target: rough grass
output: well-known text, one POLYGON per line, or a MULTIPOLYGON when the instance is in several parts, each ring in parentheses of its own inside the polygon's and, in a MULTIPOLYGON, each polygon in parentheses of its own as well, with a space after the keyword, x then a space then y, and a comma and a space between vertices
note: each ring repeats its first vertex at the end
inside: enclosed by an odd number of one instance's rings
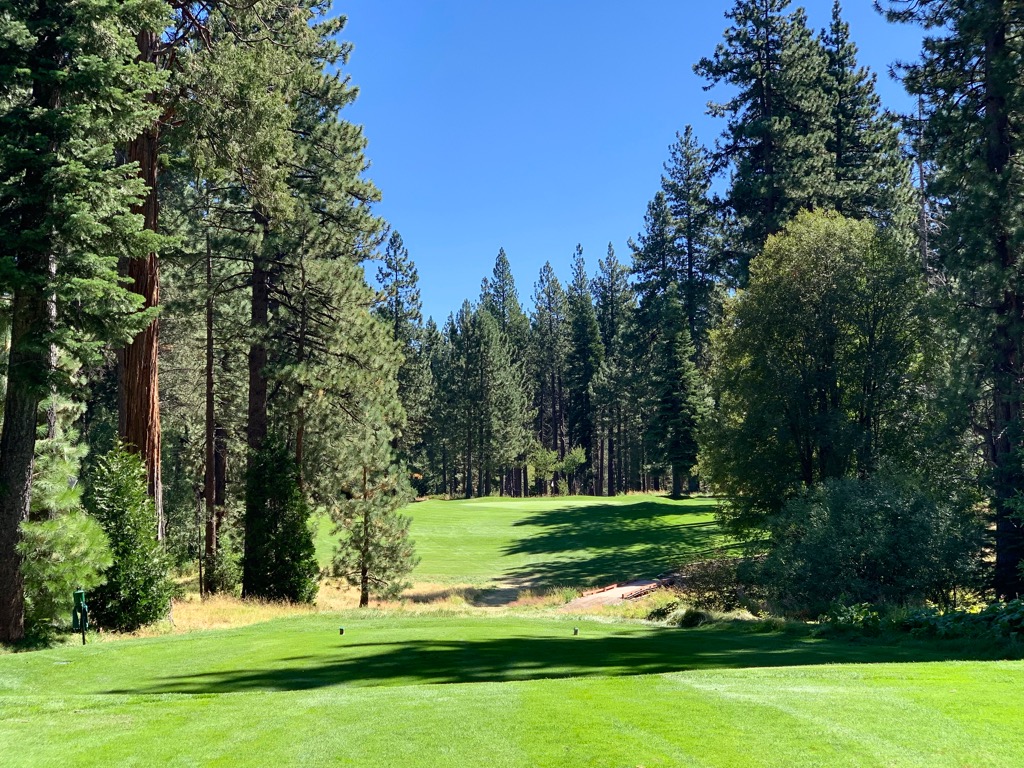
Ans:
POLYGON ((1024 706, 1024 663, 983 661, 984 650, 953 644, 814 637, 805 629, 753 633, 734 623, 684 630, 608 619, 449 611, 445 614, 371 611, 291 617, 239 628, 0 656, 0 743, 18 746, 5 751, 4 765, 114 765, 603 766, 849 766, 1011 766, 1024 751, 1024 732, 1013 726, 1024 706))

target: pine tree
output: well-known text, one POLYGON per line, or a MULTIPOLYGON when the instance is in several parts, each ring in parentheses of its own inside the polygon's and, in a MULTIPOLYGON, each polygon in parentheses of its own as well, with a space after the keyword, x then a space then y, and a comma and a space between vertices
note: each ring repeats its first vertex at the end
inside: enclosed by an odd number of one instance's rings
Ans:
POLYGON ((694 363, 695 351, 692 343, 685 310, 679 299, 676 287, 672 284, 663 299, 661 339, 651 372, 655 401, 650 431, 658 458, 672 469, 672 497, 680 498, 684 490, 683 479, 689 476, 697 460, 697 430, 702 404, 700 380, 694 363))
POLYGON ((550 263, 546 262, 535 285, 533 300, 534 307, 531 320, 533 364, 533 370, 536 389, 537 432, 542 445, 556 452, 561 459, 566 449, 564 382, 566 356, 568 349, 567 308, 566 295, 550 263))
POLYGON ((994 587, 998 596, 1007 600, 1024 594, 1024 527, 1020 515, 1020 490, 1024 485, 1020 456, 1024 439, 1024 400, 1020 389, 1021 361, 1024 357, 1024 289, 1021 278, 1024 255, 1023 135, 1018 127, 1024 119, 1024 79, 1021 5, 1013 0, 921 0, 917 2, 885 2, 890 20, 921 23, 929 32, 920 61, 906 68, 904 79, 909 91, 921 98, 926 125, 922 144, 937 168, 929 190, 934 199, 942 202, 943 227, 936 243, 944 270, 952 277, 960 308, 957 317, 975 357, 967 363, 981 372, 987 397, 982 401, 982 434, 991 471, 987 479, 995 521, 994 587))
POLYGON ((714 313, 713 302, 715 281, 719 274, 719 237, 715 206, 711 196, 712 166, 709 153, 696 139, 691 126, 686 126, 682 135, 677 133, 676 142, 671 146, 669 159, 665 164, 661 183, 674 224, 675 248, 679 255, 682 269, 677 279, 686 313, 689 330, 696 350, 697 360, 701 360, 714 313))
POLYGON ((530 444, 530 425, 534 418, 523 364, 517 361, 512 346, 492 315, 478 307, 474 314, 478 389, 474 394, 477 404, 477 418, 479 425, 478 477, 482 477, 482 490, 477 490, 480 495, 490 495, 492 478, 499 472, 504 483, 506 469, 523 464, 530 444))
POLYGON ((404 346, 412 343, 416 330, 422 322, 422 306, 418 284, 418 273, 398 230, 392 230, 377 273, 377 280, 382 289, 383 301, 378 312, 391 325, 393 338, 404 346))
POLYGON ((843 20, 840 0, 834 0, 830 25, 820 36, 827 58, 828 89, 832 94, 830 127, 827 144, 833 176, 829 205, 847 217, 869 219, 903 235, 910 231, 908 216, 912 211, 908 164, 903 155, 898 124, 894 116, 884 110, 876 91, 876 75, 858 64, 857 47, 850 38, 849 25, 843 20))
POLYGON ((635 306, 635 299, 628 277, 628 269, 617 260, 613 247, 609 244, 606 259, 600 260, 598 273, 593 282, 599 328, 605 352, 604 359, 592 384, 599 428, 602 438, 600 442, 597 485, 599 492, 603 486, 608 496, 614 496, 623 486, 621 480, 621 464, 619 450, 624 429, 623 405, 629 396, 628 381, 631 364, 627 342, 635 306))
POLYGON ((4 27, 0 42, 0 220, 0 294, 11 296, 11 329, 0 458, 0 642, 18 640, 23 634, 23 590, 17 546, 19 525, 29 512, 39 405, 59 381, 52 351, 62 349, 77 359, 88 355, 103 341, 128 338, 141 324, 128 321, 137 304, 116 278, 117 259, 132 259, 152 247, 152 239, 143 236, 131 210, 144 186, 133 177, 138 167, 114 163, 114 143, 126 141, 155 116, 145 97, 159 79, 153 67, 135 61, 134 38, 139 29, 154 29, 159 21, 159 4, 102 0, 75 3, 39 2, 0 4, 4 27))
POLYGON ((671 284, 677 284, 685 277, 685 268, 675 242, 675 226, 665 193, 659 191, 648 205, 644 218, 645 229, 634 242, 631 238, 629 245, 633 255, 632 273, 636 279, 636 290, 643 304, 644 298, 651 299, 665 294, 671 284))
POLYGON ((424 449, 423 438, 426 427, 428 405, 432 390, 429 362, 422 350, 422 307, 418 282, 418 273, 398 232, 392 231, 383 255, 383 263, 378 267, 377 282, 381 287, 383 298, 376 312, 392 329, 392 338, 400 347, 403 360, 398 372, 399 397, 406 414, 406 426, 396 438, 395 449, 417 474, 422 469, 424 449))
MULTIPOLYGON (((592 383, 603 361, 604 350, 581 246, 578 245, 574 256, 573 279, 568 292, 569 349, 566 362, 567 418, 568 439, 571 447, 581 447, 585 452, 585 458, 580 468, 589 476, 595 459, 596 445, 596 410, 593 400, 592 383)), ((593 478, 589 477, 585 484, 593 487, 593 478)), ((575 473, 569 473, 572 479, 575 473)))
MULTIPOLYGON (((491 278, 481 298, 481 306, 497 318, 501 330, 510 345, 513 360, 525 368, 529 361, 530 339, 530 322, 522 308, 509 261, 502 247, 496 258, 491 278)), ((514 465, 506 469, 502 484, 502 492, 512 495, 524 495, 527 489, 526 468, 526 449, 523 453, 515 457, 514 465)), ((533 399, 533 390, 527 380, 527 399, 533 399)))
POLYGON ((726 201, 740 226, 739 241, 732 244, 740 282, 745 282, 748 262, 762 247, 768 235, 778 232, 798 211, 826 205, 833 175, 827 150, 833 99, 828 89, 827 58, 817 38, 808 27, 804 10, 788 11, 791 0, 737 0, 726 16, 732 23, 714 54, 695 65, 695 72, 708 80, 708 88, 724 84, 736 93, 725 102, 709 104, 709 115, 729 118, 714 157, 718 167, 731 169, 731 184, 726 201))
POLYGON ((487 282, 487 288, 482 297, 483 308, 493 314, 498 321, 502 331, 509 339, 514 349, 524 351, 529 333, 529 321, 522 309, 509 261, 503 248, 501 248, 496 258, 491 280, 487 282))

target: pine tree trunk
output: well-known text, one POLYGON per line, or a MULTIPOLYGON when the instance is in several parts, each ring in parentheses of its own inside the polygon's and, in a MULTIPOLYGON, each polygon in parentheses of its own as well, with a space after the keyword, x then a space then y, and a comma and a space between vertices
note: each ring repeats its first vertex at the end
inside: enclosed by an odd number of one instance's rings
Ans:
POLYGON ((608 496, 613 498, 616 494, 615 448, 614 427, 610 427, 607 440, 607 472, 608 496))
POLYGON ((214 502, 217 519, 216 524, 216 530, 221 532, 226 513, 226 483, 228 456, 227 431, 220 423, 216 423, 214 433, 215 446, 214 461, 214 502))
MULTIPOLYGON (((265 338, 269 323, 269 284, 270 276, 262 252, 258 249, 254 252, 250 327, 254 335, 248 354, 248 378, 247 443, 249 454, 249 472, 257 453, 263 448, 268 433, 268 404, 267 400, 268 384, 266 371, 268 356, 265 338)), ((258 580, 260 565, 254 561, 254 554, 247 545, 243 555, 243 597, 250 595, 251 586, 258 580)), ((246 497, 245 526, 246 542, 252 541, 265 510, 255 505, 255 501, 246 497)))
MULTIPOLYGON (((24 583, 21 571, 21 559, 16 550, 20 537, 20 525, 28 516, 31 496, 38 413, 46 388, 46 374, 48 363, 48 350, 43 338, 47 323, 47 302, 45 293, 32 286, 16 289, 12 304, 11 346, 8 361, 7 386, 0 439, 0 643, 20 640, 24 635, 24 583)), ((18 262, 21 272, 45 275, 47 259, 33 255, 18 262)))
POLYGON ((617 481, 616 485, 624 492, 628 492, 629 489, 627 484, 626 471, 627 465, 624 464, 624 453, 628 450, 629 446, 625 445, 622 435, 622 428, 621 409, 617 409, 617 440, 618 450, 616 471, 617 475, 617 481))
MULTIPOLYGON (((995 543, 996 555, 994 585, 997 597, 1012 600, 1024 593, 1024 575, 1020 571, 1024 553, 1024 526, 1017 516, 1016 500, 1024 481, 1019 455, 1022 438, 1022 396, 1020 386, 1022 321, 1022 300, 1018 293, 1008 287, 995 314, 996 325, 992 339, 993 367, 993 432, 991 459, 995 469, 993 486, 996 523, 995 543)), ((997 265, 1004 272, 1016 271, 1019 266, 1008 229, 1010 224, 1005 206, 1005 178, 1011 159, 1010 124, 1005 80, 1009 74, 1000 70, 1010 59, 1007 49, 1007 12, 1005 0, 989 0, 985 46, 985 91, 986 163, 990 176, 996 182, 992 236, 997 265)))
POLYGON ((205 381, 205 471, 204 476, 205 524, 205 551, 207 558, 213 558, 217 549, 217 535, 215 506, 216 486, 216 425, 215 420, 214 333, 213 283, 212 274, 212 251, 208 229, 206 235, 206 308, 205 381))
MULTIPOLYGON (((11 301, 10 336, 2 425, 0 429, 0 642, 13 642, 24 638, 24 581, 17 546, 20 540, 20 524, 28 518, 31 499, 39 407, 48 390, 48 377, 51 349, 45 338, 51 326, 49 285, 55 264, 49 243, 45 241, 14 255, 21 282, 15 285, 11 301)), ((14 211, 22 231, 46 231, 44 205, 23 205, 14 211)), ((52 110, 58 99, 57 85, 50 77, 34 82, 30 105, 52 110)), ((22 186, 35 193, 44 187, 43 169, 37 163, 26 168, 22 186)), ((48 52, 44 43, 39 50, 41 61, 59 58, 58 51, 48 52)), ((57 146, 50 144, 49 151, 55 151, 57 146)))
MULTIPOLYGON (((146 468, 149 493, 155 504, 157 538, 162 540, 165 533, 160 459, 161 455, 161 430, 158 373, 159 322, 155 320, 119 352, 119 432, 126 445, 141 455, 146 468)), ((159 126, 155 123, 128 145, 127 160, 139 163, 139 172, 147 187, 147 194, 141 205, 133 207, 133 212, 142 215, 144 228, 154 232, 158 231, 157 181, 159 160, 159 126)), ((143 308, 159 306, 159 268, 157 254, 151 253, 144 258, 124 260, 122 270, 132 290, 143 297, 143 308)), ((137 37, 140 61, 153 62, 157 60, 160 44, 158 32, 143 31, 137 37)))
POLYGON ((683 495, 683 484, 684 474, 681 465, 673 465, 672 470, 672 498, 681 498, 683 495))
POLYGON ((363 518, 362 547, 360 557, 360 596, 359 607, 367 607, 369 602, 369 588, 370 532, 370 511, 368 503, 367 480, 367 470, 364 465, 363 472, 363 518))

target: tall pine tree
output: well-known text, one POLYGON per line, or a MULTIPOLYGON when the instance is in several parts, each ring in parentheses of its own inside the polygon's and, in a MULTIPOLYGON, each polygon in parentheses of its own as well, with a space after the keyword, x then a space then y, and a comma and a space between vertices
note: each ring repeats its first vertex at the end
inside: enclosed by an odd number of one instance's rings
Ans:
POLYGON ((154 246, 131 211, 144 187, 134 176, 138 166, 115 163, 114 144, 128 141, 156 115, 144 97, 160 81, 154 68, 135 60, 135 36, 157 29, 162 20, 160 3, 93 0, 74 2, 0 2, 0 247, 0 294, 11 296, 11 326, 3 425, 0 435, 0 642, 18 640, 24 633, 24 605, 21 560, 17 552, 19 526, 29 513, 39 405, 59 382, 55 351, 62 348, 78 358, 89 354, 103 341, 128 339, 142 324, 127 319, 138 305, 116 277, 117 259, 134 259, 154 246))
POLYGON ((592 470, 595 462, 597 433, 596 424, 596 412, 593 395, 593 381, 599 370, 604 357, 604 350, 581 246, 577 246, 573 264, 573 277, 568 293, 569 349, 566 362, 566 387, 567 427, 570 447, 582 447, 586 453, 586 459, 581 469, 585 477, 585 486, 593 490, 594 483, 592 470))
POLYGON ((943 226, 936 241, 943 268, 952 278, 961 309, 956 316, 975 356, 969 363, 982 372, 984 397, 980 427, 991 470, 988 479, 995 525, 995 592, 1004 600, 1024 594, 1024 523, 1021 518, 1020 488, 1024 487, 1024 473, 1020 458, 1024 445, 1024 396, 1020 387, 1024 372, 1024 133, 1019 127, 1024 124, 1024 20, 1020 3, 1013 0, 893 0, 885 3, 891 20, 920 23, 927 31, 921 60, 905 69, 905 82, 911 93, 920 97, 925 124, 922 146, 937 168, 929 191, 942 205, 943 226))
POLYGON ((739 280, 745 282, 748 262, 760 249, 769 235, 778 232, 797 212, 827 204, 832 175, 828 150, 833 98, 828 90, 827 57, 815 34, 809 29, 804 9, 789 10, 791 0, 737 0, 726 16, 731 22, 713 56, 701 59, 694 71, 708 80, 709 86, 728 85, 734 94, 727 101, 709 104, 709 114, 729 120, 715 153, 717 167, 731 170, 731 184, 725 201, 739 224, 739 239, 731 245, 739 280))

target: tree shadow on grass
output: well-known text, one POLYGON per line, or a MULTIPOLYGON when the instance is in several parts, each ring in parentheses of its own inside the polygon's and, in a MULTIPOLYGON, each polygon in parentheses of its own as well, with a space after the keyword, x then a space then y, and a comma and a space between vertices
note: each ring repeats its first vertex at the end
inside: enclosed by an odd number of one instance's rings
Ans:
POLYGON ((714 499, 701 499, 684 505, 671 505, 650 501, 639 501, 629 504, 601 504, 545 510, 519 520, 514 525, 544 529, 537 533, 521 538, 504 549, 503 555, 547 556, 542 562, 525 564, 508 569, 502 579, 532 587, 563 585, 588 586, 653 576, 676 568, 682 563, 711 550, 725 541, 716 522, 699 518, 714 512, 717 505, 714 499))
POLYGON ((699 669, 791 666, 833 663, 900 662, 998 658, 998 653, 988 648, 910 641, 895 646, 878 639, 815 638, 805 628, 759 635, 727 624, 698 629, 650 628, 617 631, 591 636, 585 623, 580 636, 571 636, 572 626, 566 623, 564 635, 517 635, 484 639, 338 643, 322 654, 284 657, 262 668, 217 670, 155 678, 135 688, 106 691, 115 694, 213 694, 252 691, 293 691, 339 686, 364 687, 489 682, 595 676, 617 676, 675 672, 699 669))

